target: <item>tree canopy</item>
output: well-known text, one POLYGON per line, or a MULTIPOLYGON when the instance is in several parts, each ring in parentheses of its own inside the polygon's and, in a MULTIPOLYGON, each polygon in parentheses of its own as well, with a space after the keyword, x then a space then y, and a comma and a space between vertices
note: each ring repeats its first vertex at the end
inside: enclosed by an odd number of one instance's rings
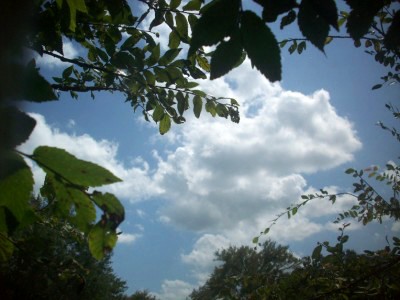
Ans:
MULTIPOLYGON (((122 94, 134 111, 140 110, 145 119, 157 123, 161 135, 167 133, 173 123, 184 124, 186 114, 190 109, 198 119, 203 111, 236 122, 240 122, 238 101, 221 95, 210 95, 199 89, 197 79, 219 78, 240 65, 246 58, 270 81, 281 81, 281 48, 288 46, 289 53, 302 53, 310 43, 323 52, 327 44, 338 38, 350 39, 357 47, 362 46, 379 63, 391 69, 373 89, 380 88, 384 83, 399 82, 400 14, 395 0, 346 0, 349 12, 339 11, 334 0, 317 1, 313 0, 253 1, 262 11, 260 15, 245 7, 243 0, 214 0, 206 3, 200 0, 183 1, 149 0, 39 0, 18 2, 7 0, 0 4, 1 45, 0 56, 0 261, 8 261, 19 246, 13 232, 23 232, 41 222, 41 216, 29 205, 34 184, 33 173, 26 160, 36 163, 47 175, 39 194, 52 206, 51 215, 82 233, 93 256, 98 259, 105 258, 117 242, 119 225, 125 218, 124 208, 118 199, 110 193, 93 190, 100 186, 120 182, 118 177, 102 167, 75 157, 65 150, 43 145, 38 147, 31 153, 21 153, 17 147, 28 139, 36 124, 35 120, 20 108, 21 100, 36 102, 57 101, 63 92, 76 99, 82 93, 90 93, 94 99, 97 92, 104 91, 122 94), (62 71, 50 78, 43 73, 36 61, 36 56, 47 56, 68 64, 62 71), (290 24, 297 25, 302 36, 278 41, 270 25, 274 22, 279 22, 280 29, 285 30, 290 24), (156 28, 164 23, 169 27, 168 45, 158 43, 156 28), (81 56, 68 58, 63 46, 67 40, 82 49, 81 56), (344 25, 347 34, 341 35, 331 32, 339 31, 344 25), (149 28, 142 26, 151 15, 149 28)), ((398 219, 398 181, 392 180, 394 172, 398 178, 398 167, 391 164, 385 176, 372 171, 370 176, 390 183, 396 193, 392 200, 386 201, 367 184, 361 171, 350 169, 348 173, 359 179, 354 191, 360 204, 338 217, 342 220, 353 215, 366 223, 387 216, 398 219)), ((304 204, 311 199, 328 197, 333 203, 337 198, 322 192, 316 195, 304 195, 304 204)), ((288 208, 289 215, 295 215, 302 204, 288 208)))

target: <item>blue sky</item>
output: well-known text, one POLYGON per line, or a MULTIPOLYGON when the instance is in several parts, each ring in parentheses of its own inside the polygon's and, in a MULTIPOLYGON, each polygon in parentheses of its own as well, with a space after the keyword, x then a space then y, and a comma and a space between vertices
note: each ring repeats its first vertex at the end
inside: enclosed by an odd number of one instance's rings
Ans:
MULTIPOLYGON (((59 101, 41 104, 26 104, 25 108, 39 121, 29 141, 21 147, 28 153, 38 145, 50 145, 64 148, 80 158, 96 162, 110 170, 125 181, 103 188, 116 194, 126 207, 126 220, 121 226, 122 234, 114 253, 113 264, 115 272, 128 283, 130 294, 138 289, 148 289, 164 300, 182 299, 206 279, 215 264, 212 254, 218 249, 232 245, 250 245, 253 237, 266 227, 276 214, 299 199, 302 194, 325 188, 331 191, 347 191, 351 189, 351 177, 343 174, 348 167, 364 168, 374 164, 382 166, 398 156, 398 145, 393 138, 376 126, 378 120, 394 123, 384 106, 386 102, 398 103, 399 87, 395 85, 371 92, 372 87, 386 71, 361 49, 355 49, 350 40, 339 40, 326 46, 326 56, 308 44, 305 53, 291 55, 283 48, 283 82, 272 84, 251 68, 248 61, 222 79, 200 81, 201 88, 213 95, 235 97, 241 105, 241 123, 236 124, 224 119, 214 119, 204 113, 198 120, 189 113, 185 124, 173 126, 172 130, 164 136, 159 136, 157 126, 144 121, 140 112, 135 114, 121 94, 99 93, 94 100, 83 93, 76 101, 63 94, 59 101)), ((352 199, 342 198, 333 206, 323 201, 311 203, 305 207, 291 220, 283 219, 273 228, 270 237, 280 243, 287 245, 298 255, 309 255, 317 241, 329 240, 334 241, 338 231, 332 223, 336 214, 352 204, 352 199)), ((350 247, 360 250, 385 247, 385 235, 391 236, 400 230, 398 224, 371 225, 366 228, 354 223, 347 229, 351 234, 350 247)), ((49 75, 69 65, 58 65, 49 59, 37 59, 43 72, 49 75)), ((67 56, 74 57, 82 51, 65 41, 64 49, 67 56)), ((294 26, 287 32, 274 31, 280 40, 287 36, 300 37, 294 26)), ((165 41, 167 30, 160 25, 160 42, 165 41)), ((43 178, 42 174, 34 167, 38 186, 43 178)))

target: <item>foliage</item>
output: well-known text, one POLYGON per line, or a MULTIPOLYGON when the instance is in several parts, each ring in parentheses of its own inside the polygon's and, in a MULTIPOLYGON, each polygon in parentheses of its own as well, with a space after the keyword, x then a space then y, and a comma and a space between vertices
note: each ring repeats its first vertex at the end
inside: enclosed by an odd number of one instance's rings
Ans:
POLYGON ((216 260, 222 264, 217 266, 205 284, 198 289, 193 291, 189 298, 194 299, 260 299, 259 295, 265 295, 265 286, 276 286, 278 282, 287 276, 290 270, 294 268, 298 261, 288 250, 288 247, 278 245, 274 242, 270 241, 266 241, 262 246, 260 251, 246 246, 238 247, 230 247, 216 253, 216 260))
POLYGON ((156 297, 151 295, 147 290, 142 290, 144 291, 137 291, 133 294, 129 296, 124 297, 124 299, 122 300, 157 300, 157 298, 156 297))
POLYGON ((123 293, 126 288, 126 284, 112 272, 110 255, 106 255, 103 260, 98 261, 92 257, 84 237, 81 232, 62 219, 54 217, 53 209, 56 204, 52 202, 48 202, 38 198, 31 200, 31 207, 41 219, 15 232, 9 237, 15 247, 14 255, 6 262, 1 263, 0 274, 1 287, 0 292, 0 299, 122 299, 123 293))

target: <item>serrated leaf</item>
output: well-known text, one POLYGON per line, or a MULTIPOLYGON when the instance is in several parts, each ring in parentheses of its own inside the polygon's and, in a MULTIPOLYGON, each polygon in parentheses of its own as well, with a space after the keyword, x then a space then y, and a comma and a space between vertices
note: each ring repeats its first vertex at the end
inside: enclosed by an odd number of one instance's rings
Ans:
POLYGON ((202 8, 202 14, 200 18, 196 23, 193 29, 192 37, 188 54, 189 57, 202 46, 210 46, 216 44, 231 33, 236 28, 241 2, 240 0, 214 0, 202 8))
POLYGON ((171 127, 171 120, 168 114, 164 114, 164 115, 159 124, 159 131, 161 135, 162 135, 168 132, 171 127))
POLYGON ((315 1, 311 0, 303 0, 300 5, 299 9, 298 18, 298 22, 299 28, 303 35, 314 45, 320 50, 324 52, 325 41, 328 35, 329 31, 329 23, 323 18, 319 14, 318 10, 318 6, 315 1))
POLYGON ((193 111, 196 118, 199 118, 202 110, 203 102, 202 104, 202 99, 199 95, 195 95, 193 99, 193 111))
POLYGON ((281 80, 281 63, 280 50, 278 43, 270 29, 264 23, 254 12, 246 11, 242 15, 241 32, 244 48, 253 65, 268 79, 272 82, 281 80))
POLYGON ((117 235, 115 231, 110 229, 103 225, 100 220, 91 230, 88 236, 88 242, 90 251, 94 258, 100 260, 114 248, 118 239, 117 235))
POLYGON ((179 54, 182 49, 180 48, 176 49, 171 49, 167 50, 164 54, 160 59, 158 62, 159 65, 164 66, 165 66, 172 62, 179 54))
POLYGON ((217 47, 212 56, 211 61, 210 79, 212 80, 220 77, 226 74, 234 68, 235 68, 237 64, 240 60, 242 56, 243 49, 239 34, 239 33, 232 36, 229 41, 225 42, 221 42, 217 47))
POLYGON ((338 12, 335 0, 325 0, 323 1, 313 1, 315 11, 316 11, 319 17, 324 19, 327 23, 333 27, 338 31, 339 31, 338 22, 338 12))
POLYGON ((45 146, 39 146, 34 151, 32 158, 46 173, 52 173, 61 176, 71 183, 84 187, 94 187, 121 181, 120 179, 104 168, 96 164, 87 161, 81 160, 72 155, 63 149, 45 146))

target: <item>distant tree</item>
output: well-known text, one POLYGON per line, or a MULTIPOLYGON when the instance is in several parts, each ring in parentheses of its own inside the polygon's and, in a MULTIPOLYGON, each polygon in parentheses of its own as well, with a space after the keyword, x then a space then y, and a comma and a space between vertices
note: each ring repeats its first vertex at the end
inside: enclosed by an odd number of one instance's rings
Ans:
POLYGON ((79 299, 121 299, 126 288, 126 283, 114 274, 111 265, 111 257, 109 253, 103 260, 98 261, 91 255, 84 237, 80 231, 74 228, 66 222, 50 215, 51 205, 44 206, 44 201, 35 199, 32 203, 39 219, 35 222, 21 230, 17 229, 11 237, 15 247, 15 251, 9 260, 0 264, 0 299, 79 299))
POLYGON ((157 298, 149 293, 147 290, 142 290, 144 291, 137 291, 133 294, 129 296, 125 296, 124 300, 157 300, 157 298))
POLYGON ((266 241, 259 251, 253 248, 247 246, 233 247, 220 251, 216 252, 216 260, 222 263, 216 267, 205 284, 192 292, 190 296, 191 300, 210 299, 261 299, 258 295, 265 295, 267 285, 272 296, 273 292, 273 288, 278 284, 280 280, 283 280, 296 265, 299 261, 288 251, 288 247, 278 245, 274 242, 270 241, 266 241))

